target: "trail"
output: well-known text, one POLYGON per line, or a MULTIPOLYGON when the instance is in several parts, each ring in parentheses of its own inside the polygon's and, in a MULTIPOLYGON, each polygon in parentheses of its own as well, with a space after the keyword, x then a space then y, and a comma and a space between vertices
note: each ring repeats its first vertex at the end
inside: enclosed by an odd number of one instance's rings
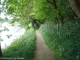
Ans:
POLYGON ((55 59, 52 53, 48 47, 46 45, 41 35, 37 29, 36 31, 36 46, 35 55, 33 59, 34 60, 55 60, 55 59))

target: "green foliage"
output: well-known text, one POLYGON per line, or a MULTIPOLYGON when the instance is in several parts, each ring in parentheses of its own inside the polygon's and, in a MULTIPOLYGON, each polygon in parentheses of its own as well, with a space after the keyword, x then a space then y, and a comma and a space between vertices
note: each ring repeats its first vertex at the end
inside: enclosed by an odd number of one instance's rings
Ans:
MULTIPOLYGON (((56 17, 59 21, 59 23, 62 19, 63 21, 67 19, 65 18, 69 19, 72 19, 77 16, 75 14, 73 11, 70 6, 69 2, 66 0, 56 0, 55 4, 56 4, 57 8, 55 10, 54 6, 54 5, 53 5, 48 2, 46 1, 48 0, 7 0, 5 4, 5 7, 7 11, 7 13, 12 14, 14 18, 13 21, 13 22, 17 21, 21 23, 23 26, 30 23, 30 19, 29 21, 28 18, 29 16, 33 16, 34 18, 35 19, 39 21, 41 21, 46 22, 46 21, 50 22, 53 21, 51 22, 56 21, 56 17)), ((53 3, 53 0, 50 0, 51 3, 53 3)))
POLYGON ((34 0, 33 5, 34 3, 33 7, 34 5, 33 9, 33 13, 35 18, 39 20, 53 20, 53 16, 54 18, 56 14, 57 15, 58 11, 57 13, 56 10, 53 9, 53 5, 52 7, 46 0, 34 0))
POLYGON ((23 12, 25 12, 28 7, 27 7, 30 1, 30 0, 25 1, 27 0, 7 0, 6 3, 6 8, 8 12, 8 13, 13 14, 23 14, 23 12))
POLYGON ((80 46, 79 48, 80 44, 80 21, 78 20, 73 20, 75 21, 72 20, 68 22, 66 22, 64 26, 60 26, 60 28, 61 29, 57 30, 57 25, 50 24, 42 25, 40 29, 40 33, 41 33, 45 41, 45 42, 50 48, 54 53, 57 60, 80 60, 80 46), (68 31, 67 28, 67 23, 69 23, 69 32, 68 31), (68 33, 71 33, 70 34, 70 38, 68 37, 69 35, 68 33))
MULTIPOLYGON (((16 58, 16 60, 18 60, 18 58, 24 58, 24 60, 31 60, 34 54, 35 46, 35 33, 33 29, 29 29, 29 31, 28 29, 26 33, 25 31, 25 34, 19 38, 17 39, 13 42, 12 43, 12 44, 5 49, 3 51, 3 57, 8 58, 14 58, 11 60, 15 60, 13 59, 16 58)), ((5 59, 8 60, 10 59, 5 59)))
POLYGON ((34 18, 38 20, 39 22, 39 20, 43 21, 47 22, 45 21, 50 22, 54 22, 58 20, 60 22, 58 23, 64 24, 64 20, 65 21, 69 19, 74 19, 72 18, 76 17, 76 15, 71 8, 71 7, 68 1, 66 0, 56 0, 55 5, 56 3, 57 8, 55 10, 54 5, 50 4, 53 3, 52 0, 49 1, 52 3, 47 2, 47 0, 34 0, 33 3, 33 10, 32 15, 34 15, 34 18), (62 21, 63 21, 63 22, 62 23, 62 21))
POLYGON ((5 4, 3 5, 6 10, 7 10, 7 14, 8 14, 12 15, 13 19, 12 18, 12 23, 16 22, 20 22, 20 23, 23 27, 27 27, 24 25, 28 25, 30 22, 28 19, 29 14, 32 12, 32 8, 30 7, 32 7, 31 0, 7 0, 3 3, 5 4))

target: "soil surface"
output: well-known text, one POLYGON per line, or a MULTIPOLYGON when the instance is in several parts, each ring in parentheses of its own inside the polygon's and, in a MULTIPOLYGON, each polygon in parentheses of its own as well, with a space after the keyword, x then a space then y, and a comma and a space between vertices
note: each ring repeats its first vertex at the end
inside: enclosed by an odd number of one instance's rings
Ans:
POLYGON ((55 60, 55 59, 52 53, 48 47, 46 45, 41 35, 37 29, 36 31, 36 46, 35 55, 33 59, 34 60, 55 60))

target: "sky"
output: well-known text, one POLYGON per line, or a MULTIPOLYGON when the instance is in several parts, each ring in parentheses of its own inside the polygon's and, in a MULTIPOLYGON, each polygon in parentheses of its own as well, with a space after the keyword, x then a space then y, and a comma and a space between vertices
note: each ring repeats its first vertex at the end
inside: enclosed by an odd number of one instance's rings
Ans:
MULTIPOLYGON (((18 38, 22 35, 24 34, 25 30, 24 28, 21 28, 19 23, 15 23, 15 26, 12 26, 9 22, 5 22, 0 25, 0 30, 3 30, 5 27, 9 29, 9 31, 2 31, 0 34, 1 37, 3 41, 1 41, 1 48, 3 49, 10 45, 14 40, 18 38), (12 35, 9 39, 7 36, 7 35, 12 35)), ((6 15, 5 17, 4 13, 1 13, 0 16, 0 18, 5 19, 6 15)), ((11 16, 6 16, 10 19, 13 19, 9 17, 11 16)))
POLYGON ((0 35, 3 41, 1 41, 1 45, 2 49, 6 48, 6 46, 9 46, 14 40, 15 39, 19 37, 24 34, 25 30, 23 27, 22 29, 18 23, 14 26, 10 26, 12 25, 7 22, 4 22, 2 25, 2 27, 0 29, 3 29, 5 27, 9 29, 9 31, 4 31, 0 33, 0 35), (9 39, 7 36, 7 35, 12 35, 9 39))
MULTIPOLYGON (((19 23, 15 23, 15 26, 12 26, 9 22, 5 22, 0 25, 0 30, 5 28, 5 27, 9 29, 9 31, 4 31, 0 32, 1 39, 4 41, 1 41, 1 48, 3 49, 10 45, 14 40, 18 38, 25 33, 25 29, 20 27, 20 24, 19 23), (7 36, 7 35, 12 35, 9 39, 7 36)), ((12 18, 14 18, 9 15, 7 15, 5 16, 5 13, 3 12, 0 13, 0 18, 5 19, 5 17, 7 17, 10 21, 12 18)), ((0 9, 2 7, 0 4, 0 9)), ((0 0, 0 1, 4 1, 2 0, 0 0)))
POLYGON ((0 18, 4 19, 5 18, 4 13, 1 13, 0 16, 0 18))
POLYGON ((1 4, 4 0, 0 0, 1 4))

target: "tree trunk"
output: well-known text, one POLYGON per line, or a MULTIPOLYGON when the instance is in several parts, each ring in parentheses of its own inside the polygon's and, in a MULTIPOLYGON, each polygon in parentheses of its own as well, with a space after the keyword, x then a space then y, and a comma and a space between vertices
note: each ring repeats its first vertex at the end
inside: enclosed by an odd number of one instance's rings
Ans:
POLYGON ((56 0, 53 0, 53 5, 55 9, 57 9, 56 0))
POLYGON ((78 1, 79 0, 68 0, 72 8, 79 18, 80 18, 80 5, 78 1))
POLYGON ((0 57, 2 57, 2 53, 1 46, 1 41, 0 43, 0 57))
MULTIPOLYGON (((56 2, 56 0, 52 0, 54 1, 52 2, 49 0, 45 0, 52 5, 53 5, 54 9, 57 9, 58 8, 56 2)), ((61 21, 60 19, 61 22, 62 27, 64 25, 63 16, 62 18, 60 11, 59 13, 58 16, 59 14, 61 21)), ((58 18, 58 17, 57 16, 57 18, 58 18)))
POLYGON ((68 38, 70 38, 70 30, 69 23, 67 23, 67 30, 68 38))
POLYGON ((57 29, 59 32, 59 20, 57 18, 57 29))

